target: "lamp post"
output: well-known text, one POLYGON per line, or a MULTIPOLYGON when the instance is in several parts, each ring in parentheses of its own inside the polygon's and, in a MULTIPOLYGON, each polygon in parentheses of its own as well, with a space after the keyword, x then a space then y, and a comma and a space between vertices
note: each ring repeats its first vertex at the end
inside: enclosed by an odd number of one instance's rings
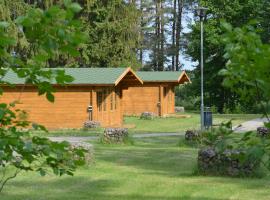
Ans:
POLYGON ((200 63, 201 67, 201 109, 201 130, 205 129, 204 128, 204 84, 203 86, 204 82, 203 72, 204 66, 204 61, 203 50, 204 46, 203 41, 203 23, 206 16, 206 13, 208 9, 203 7, 200 7, 196 8, 196 15, 200 17, 201 31, 201 59, 200 63))

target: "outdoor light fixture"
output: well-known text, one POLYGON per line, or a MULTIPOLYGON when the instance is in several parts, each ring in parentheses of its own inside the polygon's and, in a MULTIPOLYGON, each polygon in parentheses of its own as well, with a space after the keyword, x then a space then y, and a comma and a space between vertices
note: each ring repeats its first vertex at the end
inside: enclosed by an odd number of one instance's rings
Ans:
POLYGON ((202 21, 206 18, 206 14, 208 9, 204 7, 199 7, 195 9, 196 13, 196 15, 200 17, 200 21, 202 21))
POLYGON ((204 128, 204 84, 203 86, 204 82, 203 73, 204 63, 203 50, 204 46, 203 41, 203 23, 206 18, 207 12, 208 9, 204 7, 199 7, 195 9, 196 13, 196 15, 200 17, 201 31, 201 59, 200 63, 201 67, 201 130, 205 129, 204 128))

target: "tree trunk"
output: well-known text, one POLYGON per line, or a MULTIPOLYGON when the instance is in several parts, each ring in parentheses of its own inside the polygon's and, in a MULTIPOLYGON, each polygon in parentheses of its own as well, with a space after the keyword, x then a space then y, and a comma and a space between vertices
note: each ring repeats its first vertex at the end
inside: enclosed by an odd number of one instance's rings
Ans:
POLYGON ((143 49, 144 35, 143 30, 144 24, 143 19, 144 21, 143 14, 143 0, 140 0, 140 10, 141 14, 140 23, 140 45, 139 54, 139 58, 141 65, 142 68, 143 66, 143 49))
POLYGON ((164 33, 164 15, 163 4, 162 0, 161 0, 160 5, 160 42, 159 40, 160 44, 160 50, 159 61, 160 59, 159 66, 159 71, 164 71, 164 56, 165 58, 164 51, 165 36, 164 33))
POLYGON ((159 69, 159 57, 160 51, 159 53, 160 49, 160 15, 159 17, 160 13, 160 0, 158 0, 156 3, 156 10, 155 27, 155 34, 156 38, 154 51, 154 63, 155 71, 158 71, 159 69))
POLYGON ((176 70, 175 65, 175 44, 176 28, 176 6, 177 0, 174 0, 173 5, 173 18, 172 33, 172 43, 171 47, 172 49, 171 54, 172 52, 172 58, 171 63, 172 65, 171 70, 174 71, 176 70))
POLYGON ((182 18, 183 2, 185 0, 177 0, 178 2, 178 9, 176 25, 176 51, 175 49, 176 53, 176 59, 175 63, 176 67, 176 71, 179 71, 180 70, 180 66, 181 66, 179 61, 180 47, 180 37, 182 25, 182 18))

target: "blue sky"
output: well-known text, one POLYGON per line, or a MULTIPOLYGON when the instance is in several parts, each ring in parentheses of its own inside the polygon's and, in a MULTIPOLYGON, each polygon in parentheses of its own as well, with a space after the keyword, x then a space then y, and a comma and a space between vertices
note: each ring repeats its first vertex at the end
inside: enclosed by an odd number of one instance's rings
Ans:
MULTIPOLYGON (((192 12, 187 12, 189 13, 184 14, 183 25, 183 33, 191 32, 190 31, 189 27, 188 29, 188 24, 193 23, 194 23, 194 16, 192 12)), ((194 65, 195 66, 199 63, 197 62, 192 62, 190 58, 187 58, 181 54, 181 51, 180 53, 180 61, 183 65, 183 69, 186 70, 190 70, 194 69, 194 65)))

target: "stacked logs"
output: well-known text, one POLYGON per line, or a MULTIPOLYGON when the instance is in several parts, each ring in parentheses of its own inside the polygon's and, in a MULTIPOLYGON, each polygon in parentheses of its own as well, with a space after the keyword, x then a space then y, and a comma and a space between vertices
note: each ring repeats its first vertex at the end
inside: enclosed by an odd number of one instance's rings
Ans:
POLYGON ((205 147, 207 148, 200 149, 198 155, 198 168, 200 173, 205 174, 216 175, 239 176, 250 176, 254 174, 256 169, 259 167, 259 162, 255 160, 240 161, 239 156, 240 154, 244 154, 245 152, 238 150, 233 150, 229 149, 222 152, 218 152, 212 147, 205 147))
POLYGON ((185 140, 188 141, 194 141, 198 139, 199 138, 199 134, 198 131, 194 130, 187 130, 185 134, 185 140))
POLYGON ((93 146, 91 144, 84 142, 73 142, 75 143, 71 143, 71 149, 83 149, 87 152, 84 153, 85 157, 85 160, 86 164, 90 164, 93 160, 93 146))
POLYGON ((100 122, 96 121, 86 121, 85 123, 84 121, 83 127, 86 128, 96 128, 100 127, 100 122))
POLYGON ((102 139, 104 143, 124 143, 126 138, 128 138, 128 129, 126 128, 106 128, 104 131, 104 133, 102 139))
POLYGON ((184 113, 185 112, 185 108, 183 107, 175 107, 175 112, 178 113, 184 113))
POLYGON ((155 118, 156 116, 156 114, 151 112, 143 112, 142 114, 141 112, 140 119, 144 119, 151 120, 155 118))
POLYGON ((257 135, 261 137, 266 137, 270 135, 270 129, 265 127, 258 127, 257 130, 257 135))

